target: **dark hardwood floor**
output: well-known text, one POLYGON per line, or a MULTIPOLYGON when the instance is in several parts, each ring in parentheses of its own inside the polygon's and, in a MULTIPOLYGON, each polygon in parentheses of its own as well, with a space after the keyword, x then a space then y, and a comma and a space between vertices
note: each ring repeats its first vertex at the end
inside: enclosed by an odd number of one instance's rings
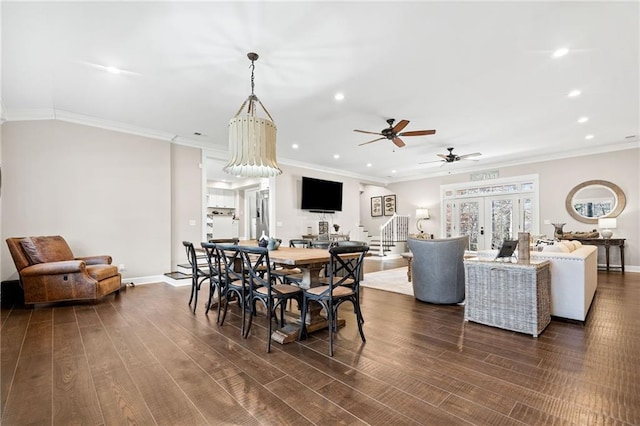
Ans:
MULTIPOLYGON (((95 304, 4 308, 1 312, 1 404, 3 425, 228 424, 393 424, 474 424, 483 425, 528 424, 620 425, 640 422, 640 273, 599 272, 598 291, 585 324, 553 320, 539 338, 463 321, 463 307, 431 305, 415 301, 413 297, 370 289, 361 291, 367 343, 361 344, 351 306, 345 305, 341 315, 348 324, 338 332, 334 358, 327 357, 327 333, 321 330, 302 343, 273 344, 271 354, 265 353, 266 328, 262 317, 256 319, 249 339, 240 338, 238 310, 234 307, 224 326, 217 326, 213 312, 207 317, 201 303, 194 316, 187 305, 190 288, 156 284, 130 287, 95 304)), ((402 266, 403 261, 366 260, 366 271, 402 266)))

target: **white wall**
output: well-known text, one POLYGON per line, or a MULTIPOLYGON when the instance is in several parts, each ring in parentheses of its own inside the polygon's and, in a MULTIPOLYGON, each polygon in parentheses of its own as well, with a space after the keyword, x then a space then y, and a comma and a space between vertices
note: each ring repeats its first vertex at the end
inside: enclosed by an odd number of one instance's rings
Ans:
POLYGON ((348 233, 360 224, 360 210, 358 200, 360 196, 360 183, 356 179, 281 164, 282 174, 275 179, 275 186, 272 182, 270 189, 275 187, 276 201, 276 224, 274 236, 283 240, 283 244, 287 244, 291 238, 300 238, 307 233, 307 226, 311 227, 314 234, 318 234, 318 223, 323 215, 300 209, 302 176, 334 181, 343 182, 343 211, 324 215, 325 219, 329 222, 330 230, 333 234, 333 224, 340 225, 339 233, 348 233))
MULTIPOLYGON (((618 227, 615 231, 615 236, 627 239, 625 249, 625 263, 629 270, 640 272, 640 149, 633 149, 600 154, 576 157, 509 167, 498 168, 500 178, 535 174, 539 175, 540 210, 539 214, 540 232, 553 236, 553 226, 542 224, 547 218, 553 223, 566 223, 564 231, 588 231, 594 229, 596 225, 583 223, 573 219, 565 209, 565 198, 574 186, 588 180, 605 180, 616 184, 623 190, 627 198, 627 206, 618 218, 618 227)), ((470 181, 469 174, 454 174, 440 177, 390 184, 387 193, 395 193, 397 197, 398 213, 409 214, 413 217, 409 229, 415 230, 415 210, 417 206, 429 208, 431 219, 423 222, 426 232, 439 236, 441 220, 440 185, 470 181)), ((618 249, 612 249, 612 264, 619 264, 618 249)), ((601 252, 599 262, 605 263, 601 252)))
MULTIPOLYGON (((13 236, 61 234, 65 237, 77 255, 111 254, 116 264, 124 263, 127 267, 123 277, 155 276, 173 270, 175 263, 184 263, 183 250, 180 244, 183 239, 201 240, 202 187, 199 149, 174 146, 167 142, 59 121, 6 122, 1 126, 0 143, 2 179, 0 234, 3 240, 13 236), (188 224, 191 219, 198 219, 196 227, 188 224)), ((440 235, 440 185, 470 181, 468 173, 392 184, 386 187, 362 185, 359 180, 281 164, 284 173, 273 180, 276 194, 274 235, 286 242, 307 233, 307 225, 317 234, 320 215, 299 209, 302 176, 343 182, 343 211, 325 217, 331 224, 341 225, 340 232, 348 232, 361 224, 374 236, 378 226, 388 217, 370 218, 370 196, 396 194, 398 213, 411 215, 410 231, 415 230, 415 207, 428 207, 432 218, 425 222, 425 232, 440 235)), ((602 154, 500 168, 500 177, 538 174, 540 186, 540 221, 566 222, 566 231, 583 231, 592 229, 593 225, 577 222, 565 211, 565 197, 574 186, 586 180, 599 179, 611 181, 621 187, 627 197, 627 206, 619 217, 615 235, 627 238, 626 262, 630 270, 640 271, 640 171, 640 148, 602 154)), ((1 252, 1 280, 16 279, 17 275, 7 248, 3 242, 1 252)), ((541 231, 551 235, 554 229, 549 225, 541 225, 541 231)), ((617 251, 613 250, 613 264, 617 263, 617 251)))
POLYGON ((182 241, 191 241, 197 249, 204 238, 202 218, 204 209, 203 202, 203 170, 201 166, 202 158, 201 149, 171 144, 171 224, 172 250, 171 269, 161 272, 177 271, 177 264, 185 264, 187 260, 186 254, 182 241))
POLYGON ((2 241, 2 280, 17 279, 17 274, 4 240, 9 237, 36 235, 63 235, 76 256, 107 254, 112 256, 115 264, 125 264, 124 277, 139 277, 159 274, 169 271, 171 266, 171 181, 170 143, 76 124, 50 120, 38 121, 6 122, 2 126, 2 172, 3 176, 1 223, 2 241))

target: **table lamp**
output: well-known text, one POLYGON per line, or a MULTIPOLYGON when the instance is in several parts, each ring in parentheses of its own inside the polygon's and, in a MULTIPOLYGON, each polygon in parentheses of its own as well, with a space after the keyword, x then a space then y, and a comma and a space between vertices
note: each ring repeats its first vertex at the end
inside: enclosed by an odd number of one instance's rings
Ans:
POLYGON ((422 233, 423 232, 422 221, 430 218, 429 211, 428 209, 424 208, 419 208, 417 209, 416 210, 416 220, 417 218, 416 226, 418 230, 422 233))
POLYGON ((616 218, 598 218, 598 226, 601 230, 601 234, 603 238, 611 238, 614 232, 610 229, 615 229, 617 226, 617 222, 616 218))

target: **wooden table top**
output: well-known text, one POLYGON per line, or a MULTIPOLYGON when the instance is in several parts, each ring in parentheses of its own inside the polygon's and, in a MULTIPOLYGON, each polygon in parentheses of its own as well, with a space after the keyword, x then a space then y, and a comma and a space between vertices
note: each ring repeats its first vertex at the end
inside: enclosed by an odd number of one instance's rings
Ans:
MULTIPOLYGON (((330 252, 326 249, 281 247, 276 250, 269 251, 269 257, 272 262, 295 266, 300 266, 318 263, 328 263, 330 259, 330 252)), ((353 257, 357 257, 360 254, 355 252, 353 257)))
MULTIPOLYGON (((314 264, 327 264, 330 260, 330 252, 326 249, 314 248, 287 247, 282 245, 276 250, 269 251, 269 255, 270 261, 285 265, 296 266, 302 266, 314 264)), ((240 241, 238 245, 253 246, 257 245, 256 241, 240 241)), ((343 254, 342 257, 349 258, 357 258, 360 253, 354 253, 350 254, 343 254)))

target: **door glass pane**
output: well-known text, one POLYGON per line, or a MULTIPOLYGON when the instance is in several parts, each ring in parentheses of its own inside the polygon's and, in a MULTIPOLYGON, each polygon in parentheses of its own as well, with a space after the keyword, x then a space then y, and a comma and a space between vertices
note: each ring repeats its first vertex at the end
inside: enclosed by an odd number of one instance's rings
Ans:
POLYGON ((459 217, 460 235, 469 235, 469 250, 474 251, 478 251, 479 225, 479 202, 475 201, 476 202, 462 202, 459 204, 460 208, 459 217))
POLYGON ((531 233, 532 231, 533 204, 533 203, 531 198, 522 198, 522 223, 521 227, 523 232, 527 232, 531 233))
POLYGON ((453 235, 453 204, 451 203, 446 203, 445 206, 445 237, 452 237, 453 235))
POLYGON ((494 249, 500 248, 505 239, 513 239, 513 201, 508 199, 491 200, 491 221, 492 225, 491 236, 491 248, 494 249))

